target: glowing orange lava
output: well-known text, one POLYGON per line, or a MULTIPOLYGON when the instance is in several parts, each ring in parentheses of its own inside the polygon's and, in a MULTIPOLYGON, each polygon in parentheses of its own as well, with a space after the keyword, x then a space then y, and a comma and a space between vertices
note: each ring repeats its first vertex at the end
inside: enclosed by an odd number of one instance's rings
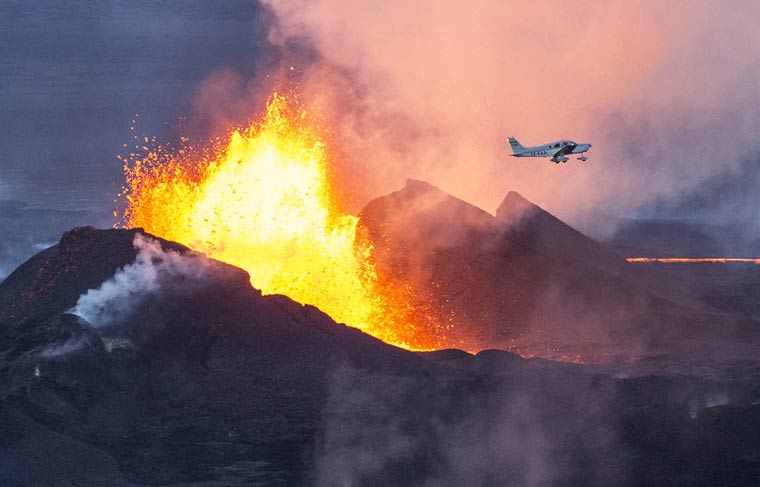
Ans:
POLYGON ((760 259, 750 258, 724 258, 720 257, 698 258, 663 258, 641 257, 634 257, 632 258, 627 258, 626 261, 633 263, 652 263, 656 262, 661 263, 718 263, 722 264, 731 263, 752 263, 760 265, 760 259))
POLYGON ((123 165, 126 174, 124 225, 143 228, 157 236, 182 243, 209 256, 242 268, 249 272, 252 284, 267 294, 284 294, 299 302, 315 305, 335 319, 361 329, 387 342, 413 349, 434 349, 443 346, 430 321, 422 327, 405 289, 380 283, 372 259, 372 248, 364 239, 357 238, 358 218, 340 211, 328 173, 328 154, 318 127, 306 112, 283 96, 275 94, 270 100, 263 121, 234 131, 222 146, 200 151, 190 147, 179 150, 142 147, 142 155, 130 154, 123 165))

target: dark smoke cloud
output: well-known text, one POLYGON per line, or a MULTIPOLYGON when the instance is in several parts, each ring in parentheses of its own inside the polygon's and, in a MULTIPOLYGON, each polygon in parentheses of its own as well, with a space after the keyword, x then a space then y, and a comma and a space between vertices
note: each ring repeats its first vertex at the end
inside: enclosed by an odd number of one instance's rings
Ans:
POLYGON ((408 176, 425 179, 492 212, 508 188, 516 189, 564 219, 602 234, 609 228, 598 228, 598 213, 629 213, 656 201, 691 194, 708 181, 737 171, 743 159, 758 153, 756 130, 760 123, 760 51, 756 50, 760 37, 754 22, 760 12, 757 2, 739 1, 728 7, 711 2, 579 2, 541 1, 528 4, 487 0, 436 3, 395 1, 381 3, 289 0, 264 2, 278 15, 269 39, 284 47, 293 42, 307 43, 319 54, 319 61, 303 67, 305 85, 335 122, 351 168, 347 172, 367 179, 360 183, 369 198, 397 187, 408 176), (558 167, 542 161, 509 159, 505 136, 514 135, 527 144, 566 137, 594 143, 588 164, 573 163, 558 167))

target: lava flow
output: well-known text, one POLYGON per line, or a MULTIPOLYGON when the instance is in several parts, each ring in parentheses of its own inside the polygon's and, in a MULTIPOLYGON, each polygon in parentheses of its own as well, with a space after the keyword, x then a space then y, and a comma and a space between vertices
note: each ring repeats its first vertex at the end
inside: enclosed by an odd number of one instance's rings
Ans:
POLYGON ((307 112, 283 96, 275 94, 268 103, 266 114, 260 122, 232 132, 225 144, 199 151, 189 146, 182 150, 141 147, 143 154, 132 154, 124 160, 126 208, 123 217, 124 226, 140 227, 157 236, 182 243, 211 257, 245 269, 250 275, 252 284, 266 294, 284 294, 299 302, 315 305, 338 321, 352 325, 387 342, 413 349, 434 349, 444 345, 432 319, 420 326, 418 311, 410 304, 407 291, 397 286, 383 285, 376 275, 371 245, 357 236, 359 218, 340 211, 328 169, 328 152, 318 127, 307 112))
POLYGON ((625 259, 631 263, 664 263, 668 264, 677 263, 717 263, 721 264, 732 263, 752 263, 760 265, 760 258, 727 258, 719 257, 697 258, 684 258, 680 257, 674 258, 664 258, 642 257, 633 257, 625 259))

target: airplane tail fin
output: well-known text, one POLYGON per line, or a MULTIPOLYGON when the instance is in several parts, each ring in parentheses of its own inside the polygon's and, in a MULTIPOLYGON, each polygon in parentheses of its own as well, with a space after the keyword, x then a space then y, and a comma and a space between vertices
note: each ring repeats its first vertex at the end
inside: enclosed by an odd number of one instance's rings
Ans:
POLYGON ((512 148, 513 154, 517 154, 522 152, 526 149, 513 137, 509 137, 508 140, 512 148))

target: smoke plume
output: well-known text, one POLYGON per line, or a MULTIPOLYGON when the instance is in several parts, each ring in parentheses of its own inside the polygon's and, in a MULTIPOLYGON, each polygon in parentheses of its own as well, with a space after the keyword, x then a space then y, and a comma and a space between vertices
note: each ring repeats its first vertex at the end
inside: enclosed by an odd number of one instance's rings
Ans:
POLYGON ((39 356, 45 358, 50 358, 62 356, 78 350, 85 346, 89 341, 90 337, 86 334, 82 334, 68 339, 62 342, 50 344, 44 348, 39 352, 39 356))
POLYGON ((600 212, 618 214, 698 189, 706 180, 737 173, 743 161, 759 153, 755 130, 760 122, 760 95, 756 88, 760 79, 760 33, 754 24, 760 13, 760 3, 749 1, 732 2, 731 9, 714 2, 576 2, 571 5, 557 0, 523 3, 483 0, 466 3, 405 1, 347 3, 336 0, 264 0, 276 16, 269 40, 284 49, 286 63, 296 62, 304 87, 334 126, 345 163, 339 172, 365 200, 400 186, 406 177, 422 178, 493 213, 507 189, 515 189, 564 219, 588 229, 600 212), (573 161, 561 166, 530 159, 511 159, 506 137, 511 134, 527 146, 563 138, 594 143, 586 165, 573 161))
MULTIPOLYGON (((316 486, 391 485, 413 485, 417 486, 506 485, 542 486, 551 485, 620 485, 620 466, 624 452, 615 428, 614 395, 610 387, 592 379, 544 370, 542 375, 514 374, 513 363, 505 368, 505 377, 479 381, 454 376, 432 380, 420 376, 371 373, 346 367, 335 370, 330 384, 328 400, 324 408, 316 456, 316 486), (599 461, 599 452, 604 452, 604 461, 599 461)), ((486 358, 477 359, 494 371, 506 366, 495 356, 493 362, 486 358)))
POLYGON ((99 288, 89 290, 79 298, 74 308, 68 311, 83 318, 97 328, 103 328, 126 320, 151 296, 167 286, 176 286, 179 281, 196 280, 204 276, 208 270, 205 260, 194 254, 182 255, 177 252, 164 250, 159 242, 136 233, 133 244, 138 253, 134 262, 118 270, 114 276, 103 283, 99 288))

